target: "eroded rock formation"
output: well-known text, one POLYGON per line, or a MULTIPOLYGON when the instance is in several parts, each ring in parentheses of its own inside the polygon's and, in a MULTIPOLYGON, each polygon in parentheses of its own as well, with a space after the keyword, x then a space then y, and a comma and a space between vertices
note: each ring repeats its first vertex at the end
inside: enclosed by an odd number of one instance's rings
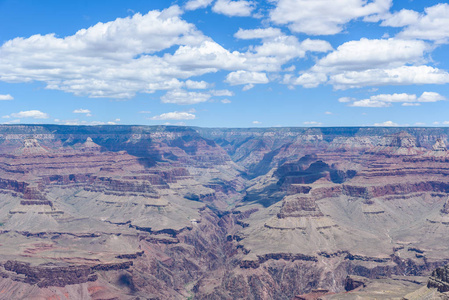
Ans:
MULTIPOLYGON (((368 287, 371 281, 398 275, 407 276, 429 275, 431 270, 448 262, 449 210, 448 156, 445 144, 449 130, 440 128, 312 128, 236 129, 208 129, 180 127, 112 126, 108 127, 44 126, 2 126, 0 131, 0 289, 7 299, 35 297, 69 299, 135 299, 139 298, 170 299, 311 299, 319 297, 337 297, 339 293, 368 287)), ((439 272, 435 271, 433 282, 443 282, 439 272)))

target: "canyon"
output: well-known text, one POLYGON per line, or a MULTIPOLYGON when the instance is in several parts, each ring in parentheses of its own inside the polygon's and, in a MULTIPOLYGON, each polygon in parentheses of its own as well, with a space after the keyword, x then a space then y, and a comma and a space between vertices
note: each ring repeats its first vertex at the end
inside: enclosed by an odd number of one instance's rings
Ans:
POLYGON ((376 296, 385 299, 428 299, 443 299, 449 290, 447 265, 449 261, 449 153, 447 147, 449 128, 343 127, 329 128, 204 128, 178 126, 118 126, 0 125, 0 299, 372 299, 376 296))

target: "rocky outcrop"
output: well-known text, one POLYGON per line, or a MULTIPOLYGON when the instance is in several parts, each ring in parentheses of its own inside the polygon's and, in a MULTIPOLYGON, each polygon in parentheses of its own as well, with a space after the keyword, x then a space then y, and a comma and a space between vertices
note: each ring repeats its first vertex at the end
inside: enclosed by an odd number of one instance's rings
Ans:
POLYGON ((61 266, 33 266, 29 263, 14 261, 6 261, 3 266, 6 271, 15 272, 13 273, 25 275, 24 282, 30 284, 35 284, 39 287, 43 288, 51 286, 56 286, 63 287, 67 285, 84 283, 90 281, 96 281, 98 277, 95 273, 95 271, 100 271, 121 270, 130 268, 132 266, 132 262, 130 261, 122 263, 102 264, 91 266, 69 266, 65 267, 61 266))
POLYGON ((447 266, 440 267, 434 270, 431 275, 428 281, 427 286, 429 288, 436 288, 440 293, 449 292, 449 266, 445 265, 447 266))
POLYGON ((366 277, 357 276, 351 275, 353 276, 347 276, 344 282, 344 289, 347 291, 351 291, 356 289, 360 287, 365 287, 366 284, 368 280, 366 277))
POLYGON ((313 197, 297 196, 283 201, 281 209, 278 215, 279 218, 294 217, 318 217, 323 216, 323 214, 317 205, 313 197))
POLYGON ((435 143, 432 147, 433 152, 434 151, 441 152, 447 152, 447 148, 445 143, 443 139, 439 138, 440 139, 437 139, 435 143))
POLYGON ((34 138, 28 138, 23 141, 23 147, 17 150, 17 153, 25 155, 34 155, 45 154, 49 152, 49 150, 41 146, 38 141, 34 138))
POLYGON ((417 139, 408 132, 403 131, 401 132, 383 137, 377 146, 366 151, 374 154, 402 156, 403 155, 407 156, 414 155, 423 154, 425 151, 425 149, 419 146, 417 139))

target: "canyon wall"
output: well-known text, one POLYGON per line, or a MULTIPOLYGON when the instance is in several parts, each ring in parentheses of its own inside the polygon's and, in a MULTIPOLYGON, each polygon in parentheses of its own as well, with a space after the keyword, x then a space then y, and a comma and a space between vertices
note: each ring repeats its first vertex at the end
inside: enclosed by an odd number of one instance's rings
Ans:
POLYGON ((298 128, 216 129, 167 126, 69 126, 45 125, 0 125, 0 299, 54 299, 189 299, 291 299, 313 295, 338 294, 362 285, 353 283, 394 276, 427 276, 436 268, 449 262, 448 240, 449 232, 449 156, 446 146, 449 130, 445 128, 298 128))

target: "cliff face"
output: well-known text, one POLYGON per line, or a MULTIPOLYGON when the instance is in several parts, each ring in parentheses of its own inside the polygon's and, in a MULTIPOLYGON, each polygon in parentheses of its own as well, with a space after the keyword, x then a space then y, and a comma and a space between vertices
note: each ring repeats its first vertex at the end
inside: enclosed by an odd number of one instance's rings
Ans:
POLYGON ((341 292, 358 284, 348 278, 375 278, 396 275, 427 275, 433 269, 449 261, 447 248, 449 232, 448 202, 449 198, 447 140, 449 130, 441 128, 328 128, 210 129, 180 127, 110 126, 16 126, 0 125, 0 287, 5 296, 11 299, 31 296, 95 299, 150 297, 164 299, 183 299, 193 296, 198 299, 286 299, 341 292))

